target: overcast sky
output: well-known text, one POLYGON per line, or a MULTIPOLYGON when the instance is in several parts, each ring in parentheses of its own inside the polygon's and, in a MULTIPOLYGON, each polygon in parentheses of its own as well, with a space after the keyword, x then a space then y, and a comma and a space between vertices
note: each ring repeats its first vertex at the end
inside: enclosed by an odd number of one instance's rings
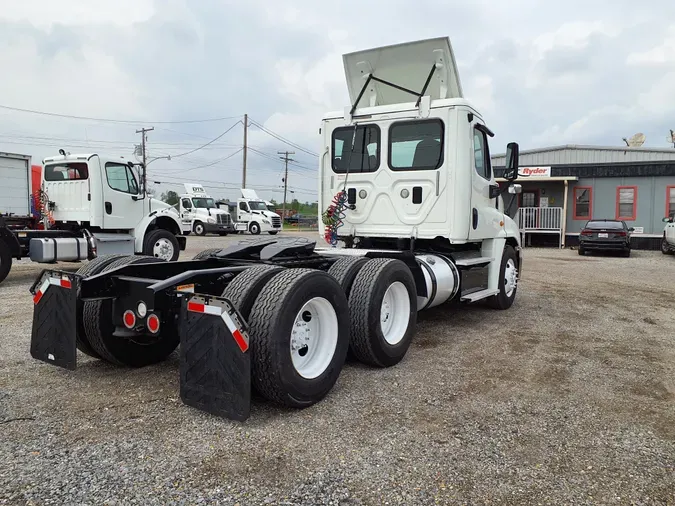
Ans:
MULTIPOLYGON (((189 152, 235 126, 209 147, 168 161, 159 159, 148 166, 158 190, 175 189, 182 182, 203 182, 214 196, 236 198, 241 179, 243 129, 238 122, 244 113, 273 133, 312 153, 319 150, 318 129, 322 113, 348 106, 341 55, 349 51, 431 37, 450 36, 457 60, 465 96, 475 103, 496 135, 491 141, 491 153, 503 152, 506 142, 518 141, 523 149, 566 143, 621 145, 621 138, 640 132, 646 133, 646 146, 667 147, 668 130, 675 127, 675 2, 664 0, 638 2, 625 0, 548 2, 529 0, 496 1, 408 0, 339 1, 273 0, 226 1, 222 0, 4 0, 0 14, 0 105, 73 116, 131 121, 126 123, 45 116, 0 108, 0 150, 30 154, 38 161, 62 148, 74 152, 105 151, 132 159, 140 126, 156 127, 147 137, 150 158, 189 152), (217 121, 190 123, 184 121, 223 118, 217 121)), ((252 126, 249 141, 254 150, 248 156, 248 186, 258 186, 261 197, 281 199, 269 189, 281 186, 282 166, 275 152, 287 149, 296 151, 288 180, 300 201, 315 200, 317 158, 252 126)))

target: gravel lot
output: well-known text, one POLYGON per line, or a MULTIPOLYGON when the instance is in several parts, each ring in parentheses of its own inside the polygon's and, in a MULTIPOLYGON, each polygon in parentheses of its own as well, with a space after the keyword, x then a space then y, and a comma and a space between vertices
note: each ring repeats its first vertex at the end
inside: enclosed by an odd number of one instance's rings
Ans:
MULTIPOLYGON (((28 288, 41 267, 30 263, 15 266, 0 292, 0 504, 300 504, 398 504, 497 503, 520 504, 675 504, 675 258, 636 250, 632 258, 580 257, 571 250, 527 249, 525 269, 516 304, 508 311, 500 312, 473 306, 457 310, 441 307, 420 314, 419 332, 405 360, 389 370, 375 370, 350 362, 330 395, 316 406, 302 411, 279 410, 256 400, 250 421, 241 424, 219 419, 183 405, 178 396, 178 362, 175 355, 165 363, 139 370, 121 370, 80 355, 80 366, 74 374, 33 360, 29 353, 32 304, 28 288)), ((187 258, 204 248, 219 246, 234 239, 189 237, 187 258)))

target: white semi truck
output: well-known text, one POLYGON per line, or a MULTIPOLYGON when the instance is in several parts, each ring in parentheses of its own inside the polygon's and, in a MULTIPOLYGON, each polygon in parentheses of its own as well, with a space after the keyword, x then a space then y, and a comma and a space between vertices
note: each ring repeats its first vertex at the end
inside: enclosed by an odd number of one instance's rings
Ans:
POLYGON ((225 236, 229 233, 237 232, 228 210, 219 208, 214 199, 204 190, 203 186, 195 183, 184 183, 185 193, 179 196, 179 212, 184 228, 188 230, 188 233, 193 232, 197 235, 202 236, 208 233, 213 233, 225 236))
POLYGON ((270 210, 268 206, 270 203, 259 198, 254 189, 241 189, 242 197, 235 202, 228 202, 227 205, 230 213, 238 227, 236 230, 247 231, 254 235, 258 235, 262 232, 266 232, 271 235, 275 235, 282 230, 282 219, 278 214, 270 210))
MULTIPOLYGON (((27 207, 32 194, 37 197, 34 207, 41 216, 38 221, 34 216, 0 216, 0 282, 10 271, 13 259, 28 257, 34 262, 51 263, 62 261, 80 261, 111 254, 143 255, 174 262, 186 245, 186 238, 182 235, 179 215, 175 208, 149 196, 143 182, 143 168, 119 157, 108 157, 97 154, 69 154, 59 149, 60 155, 43 159, 40 188, 31 188, 28 183, 20 195, 15 195, 17 200, 25 200, 27 207)), ((24 180, 29 177, 30 163, 22 165, 16 164, 4 166, 3 180, 8 183, 13 180, 24 180)), ((19 160, 15 154, 13 160, 19 160)))
POLYGON ((493 135, 477 109, 464 98, 449 38, 438 38, 344 55, 344 65, 352 104, 344 111, 326 115, 321 123, 318 189, 325 245, 317 248, 316 241, 294 237, 248 239, 221 249, 204 250, 192 260, 172 263, 125 258, 97 267, 99 275, 78 277, 57 271, 44 273, 32 287, 37 299, 34 321, 40 323, 57 309, 72 318, 33 328, 32 357, 73 370, 76 366, 75 343, 92 344, 98 357, 117 364, 140 366, 163 360, 180 344, 180 392, 184 403, 214 414, 240 420, 249 417, 252 388, 274 403, 302 409, 319 401, 331 391, 341 371, 349 348, 358 360, 373 367, 391 367, 402 362, 416 334, 417 312, 446 303, 474 303, 483 300, 495 309, 509 309, 515 301, 523 261, 518 227, 508 215, 502 195, 510 192, 512 201, 521 188, 514 183, 518 173, 518 144, 508 143, 505 168, 499 170, 506 183, 498 186, 487 143, 493 135), (70 298, 56 296, 68 293, 51 279, 65 279, 79 290, 70 298), (41 286, 57 292, 50 300, 41 294, 41 286), (108 314, 106 321, 93 320, 91 314, 108 314), (78 321, 83 320, 85 331, 78 332, 78 321))

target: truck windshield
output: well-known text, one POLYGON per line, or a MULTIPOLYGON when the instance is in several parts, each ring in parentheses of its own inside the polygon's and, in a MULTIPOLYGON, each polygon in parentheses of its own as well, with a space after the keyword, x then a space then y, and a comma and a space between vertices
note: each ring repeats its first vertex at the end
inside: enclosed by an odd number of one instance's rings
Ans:
POLYGON ((215 202, 213 198, 192 198, 192 202, 194 207, 197 208, 208 208, 206 209, 216 208, 215 202))
POLYGON ((249 206, 251 210, 262 211, 268 210, 264 202, 260 201, 249 201, 249 206))
POLYGON ((49 181, 78 180, 86 180, 88 177, 88 167, 86 162, 75 162, 71 163, 61 163, 49 165, 46 165, 44 171, 44 180, 49 181))

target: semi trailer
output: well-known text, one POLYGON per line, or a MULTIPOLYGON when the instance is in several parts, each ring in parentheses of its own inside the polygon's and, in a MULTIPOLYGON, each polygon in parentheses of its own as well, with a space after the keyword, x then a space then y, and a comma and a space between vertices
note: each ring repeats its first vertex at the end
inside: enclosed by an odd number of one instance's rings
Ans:
POLYGON ((0 176, 6 188, 0 195, 0 205, 12 204, 13 214, 0 215, 0 283, 10 272, 13 259, 30 258, 32 262, 53 263, 61 261, 76 262, 114 253, 137 254, 175 261, 186 245, 186 238, 182 234, 179 214, 173 207, 150 196, 145 187, 142 167, 120 157, 108 157, 97 154, 72 155, 60 149, 60 155, 43 159, 39 187, 31 188, 28 172, 30 156, 0 153, 0 176), (32 212, 27 212, 32 199, 32 212))
POLYGON ((180 397, 185 404, 227 418, 244 421, 249 417, 252 389, 275 404, 299 408, 309 407, 329 394, 338 378, 349 350, 357 360, 376 368, 396 366, 403 360, 416 333, 417 312, 449 303, 466 304, 482 301, 502 311, 514 304, 523 263, 519 230, 506 211, 504 194, 518 194, 518 143, 508 143, 503 185, 498 185, 490 162, 488 139, 493 135, 476 108, 464 99, 449 38, 437 38, 343 55, 351 105, 344 112, 325 115, 320 126, 319 207, 323 238, 273 237, 244 239, 226 248, 205 250, 187 261, 167 262, 160 259, 117 255, 96 258, 74 273, 45 269, 32 286, 34 310, 31 350, 33 358, 74 371, 78 352, 122 366, 141 367, 159 362, 179 348, 180 397))

